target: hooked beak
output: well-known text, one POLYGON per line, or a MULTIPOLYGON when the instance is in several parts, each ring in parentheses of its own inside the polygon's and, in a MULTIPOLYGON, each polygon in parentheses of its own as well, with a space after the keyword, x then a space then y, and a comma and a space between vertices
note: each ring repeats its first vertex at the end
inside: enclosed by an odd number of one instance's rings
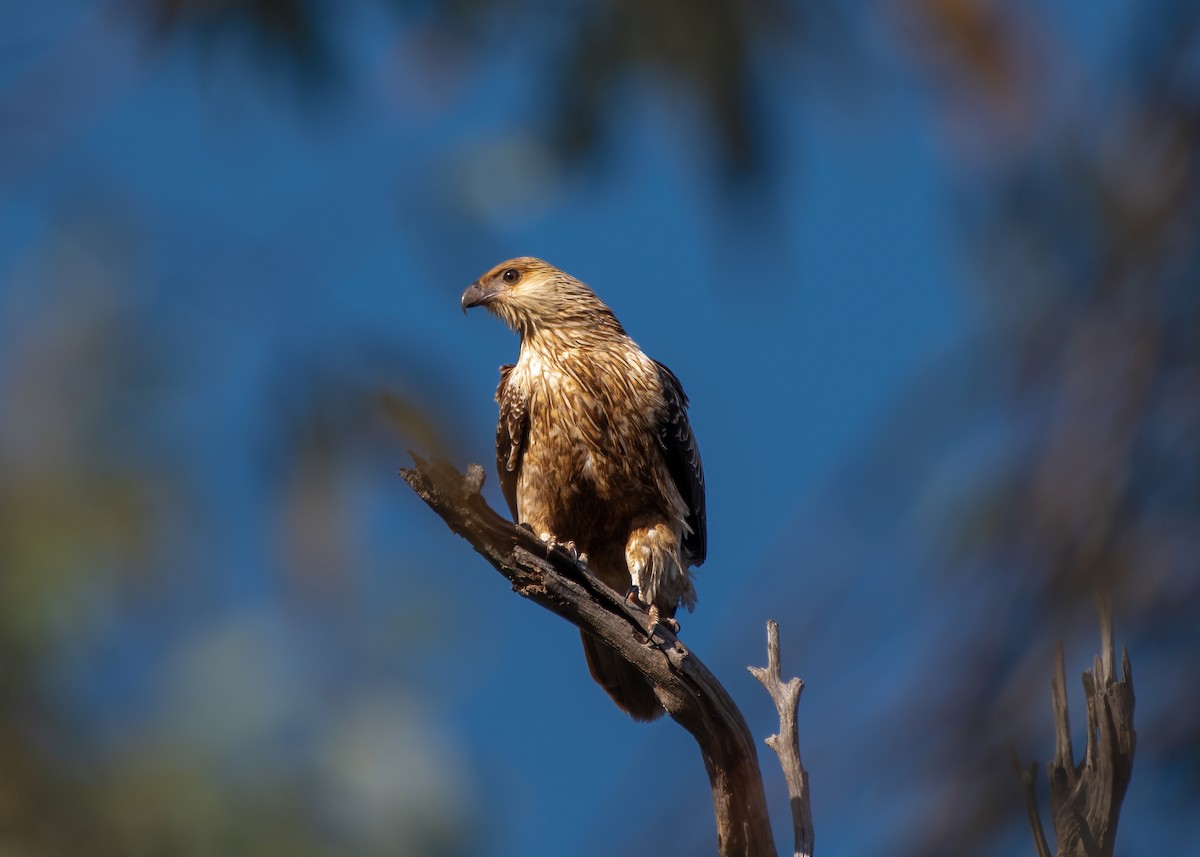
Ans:
POLYGON ((501 290, 494 282, 484 285, 477 281, 465 290, 461 298, 461 305, 464 313, 470 308, 488 303, 498 295, 501 290))

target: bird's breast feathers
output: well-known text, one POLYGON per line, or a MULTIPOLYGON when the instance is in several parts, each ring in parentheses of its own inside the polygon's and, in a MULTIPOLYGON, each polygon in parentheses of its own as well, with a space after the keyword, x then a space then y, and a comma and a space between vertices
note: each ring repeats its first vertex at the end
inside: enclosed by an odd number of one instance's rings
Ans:
POLYGON ((559 449, 557 454, 579 460, 580 466, 594 467, 596 457, 632 454, 638 442, 654 437, 653 427, 662 407, 662 392, 653 362, 634 347, 631 354, 565 349, 548 356, 536 348, 523 347, 509 382, 517 385, 529 404, 529 444, 548 443, 559 449), (575 448, 572 456, 566 448, 575 448))
POLYGON ((656 425, 663 407, 663 395, 655 364, 630 343, 628 348, 584 350, 562 346, 551 351, 525 343, 507 383, 518 388, 527 404, 530 421, 522 482, 552 469, 561 481, 563 477, 587 479, 604 495, 612 478, 661 470, 661 453, 655 447, 656 425))

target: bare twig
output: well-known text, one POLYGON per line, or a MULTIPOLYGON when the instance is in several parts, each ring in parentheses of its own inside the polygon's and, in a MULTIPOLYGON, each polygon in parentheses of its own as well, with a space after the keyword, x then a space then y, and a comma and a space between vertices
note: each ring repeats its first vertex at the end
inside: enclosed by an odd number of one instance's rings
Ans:
POLYGON ((725 857, 762 857, 776 855, 754 743, 746 723, 726 691, 692 652, 661 626, 657 634, 667 642, 646 646, 646 615, 634 611, 626 601, 559 548, 549 548, 528 529, 515 526, 488 507, 479 492, 483 482, 483 468, 471 464, 465 476, 445 462, 428 463, 414 454, 415 467, 400 471, 403 478, 444 521, 513 584, 514 590, 603 641, 648 678, 667 713, 693 736, 699 745, 709 777, 717 823, 719 853, 725 857))
POLYGON ((1015 749, 1010 742, 1008 749, 1010 761, 1020 780, 1028 818, 1037 851, 1039 857, 1050 857, 1050 850, 1045 835, 1036 798, 1036 777, 1038 766, 1036 761, 1031 762, 1028 769, 1023 768, 1015 749))
MULTIPOLYGON (((1102 637, 1101 654, 1094 658, 1093 669, 1082 676, 1087 708, 1087 728, 1084 757, 1076 766, 1071 739, 1062 642, 1057 645, 1051 696, 1056 729, 1056 754, 1047 767, 1052 814, 1058 842, 1058 857, 1112 857, 1121 804, 1132 775, 1136 736, 1133 726, 1134 695, 1128 651, 1123 648, 1122 679, 1115 678, 1111 608, 1106 598, 1096 596, 1102 637)), ((1012 758, 1022 780, 1039 855, 1046 857, 1050 853, 1042 834, 1033 789, 1014 754, 1012 758)), ((1036 767, 1034 763, 1027 774, 1030 782, 1036 767)))
POLYGON ((768 644, 768 667, 747 667, 752 675, 765 687, 775 704, 780 718, 780 731, 765 739, 767 744, 778 756, 788 786, 794 831, 794 852, 797 857, 812 857, 814 842, 814 833, 809 795, 808 773, 803 767, 799 751, 797 717, 799 700, 804 688, 804 682, 796 676, 783 683, 781 674, 778 624, 774 619, 767 622, 768 644))

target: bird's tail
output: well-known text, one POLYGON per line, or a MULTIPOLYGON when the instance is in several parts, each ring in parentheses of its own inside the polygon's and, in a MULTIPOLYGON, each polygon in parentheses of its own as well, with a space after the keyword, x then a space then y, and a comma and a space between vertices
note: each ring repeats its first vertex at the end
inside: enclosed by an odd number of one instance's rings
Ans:
POLYGON ((606 645, 585 632, 580 633, 589 670, 594 680, 604 688, 616 704, 634 719, 640 721, 653 721, 665 713, 651 686, 639 671, 606 645))

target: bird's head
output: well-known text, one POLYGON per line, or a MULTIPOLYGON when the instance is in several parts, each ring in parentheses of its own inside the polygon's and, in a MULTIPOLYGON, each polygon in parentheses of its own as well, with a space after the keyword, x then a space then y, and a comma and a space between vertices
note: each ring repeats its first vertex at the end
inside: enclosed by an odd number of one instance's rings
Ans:
POLYGON ((610 309, 583 283, 542 260, 530 257, 519 257, 499 264, 481 277, 463 292, 461 302, 464 312, 471 307, 483 306, 524 337, 541 330, 594 329, 599 326, 620 328, 610 309))

